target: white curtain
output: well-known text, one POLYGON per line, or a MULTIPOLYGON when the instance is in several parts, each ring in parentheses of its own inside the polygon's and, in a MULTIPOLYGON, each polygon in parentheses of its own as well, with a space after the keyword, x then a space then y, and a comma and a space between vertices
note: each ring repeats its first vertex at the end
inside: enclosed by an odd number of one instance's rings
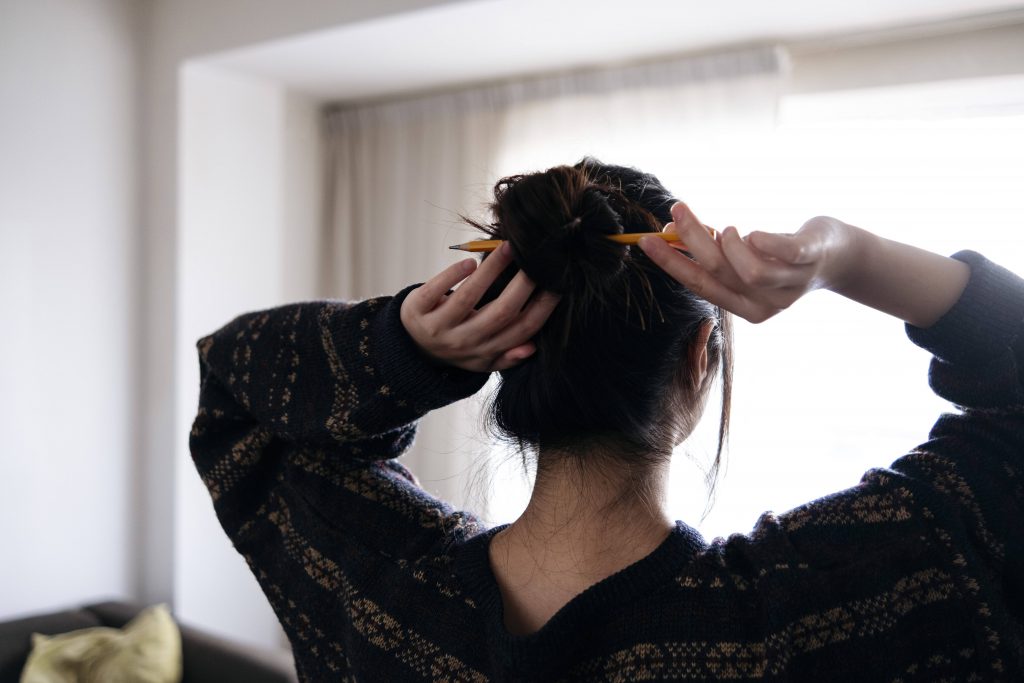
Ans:
MULTIPOLYGON (((378 105, 334 109, 328 113, 328 194, 320 271, 323 296, 352 299, 395 292, 409 283, 423 281, 466 254, 448 250, 446 246, 478 236, 459 222, 458 213, 481 217, 493 183, 503 175, 577 161, 586 155, 656 173, 670 186, 701 177, 699 158, 743 143, 744 137, 772 130, 786 66, 785 55, 775 46, 544 78, 378 105)), ((458 507, 471 509, 494 523, 510 521, 525 504, 526 482, 507 480, 509 469, 496 467, 500 459, 479 430, 479 412, 490 385, 472 399, 430 414, 422 422, 416 444, 405 460, 427 489, 458 507)))

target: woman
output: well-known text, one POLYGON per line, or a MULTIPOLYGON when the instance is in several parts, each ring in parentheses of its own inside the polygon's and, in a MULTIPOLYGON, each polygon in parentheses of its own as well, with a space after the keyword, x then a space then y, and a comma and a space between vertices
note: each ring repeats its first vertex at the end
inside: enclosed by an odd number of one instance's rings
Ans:
POLYGON ((241 316, 199 343, 202 389, 190 447, 222 525, 255 574, 290 638, 302 680, 592 681, 704 679, 854 681, 1021 680, 1024 559, 1020 526, 1024 495, 1023 280, 970 251, 946 258, 877 237, 832 218, 814 218, 793 235, 754 233, 742 239, 732 227, 714 238, 653 176, 587 159, 577 165, 501 180, 495 188, 494 223, 478 226, 508 243, 483 260, 456 263, 424 284, 360 303, 308 302, 241 316), (709 543, 664 511, 668 458, 698 421, 715 374, 724 375, 720 441, 727 435, 732 342, 727 310, 759 323, 818 287, 833 291, 905 320, 911 340, 934 353, 931 386, 964 410, 939 418, 928 441, 888 468, 869 471, 859 485, 778 516, 764 515, 752 534, 709 543), (537 479, 528 508, 517 521, 491 529, 424 492, 396 458, 410 446, 419 416, 480 390, 492 370, 503 377, 487 413, 494 431, 537 458, 537 479), (655 237, 629 248, 604 238, 612 232, 655 232, 664 224, 679 234, 686 251, 655 237))

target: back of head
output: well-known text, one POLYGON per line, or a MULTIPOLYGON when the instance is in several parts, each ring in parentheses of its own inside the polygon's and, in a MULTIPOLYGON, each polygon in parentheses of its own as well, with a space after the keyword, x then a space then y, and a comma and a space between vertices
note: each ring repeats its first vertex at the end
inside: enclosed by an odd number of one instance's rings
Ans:
POLYGON ((708 377, 723 369, 723 409, 718 453, 727 430, 731 376, 731 340, 728 316, 669 277, 638 248, 605 239, 610 233, 658 232, 671 219, 670 208, 676 200, 653 175, 587 158, 573 166, 557 166, 543 172, 505 177, 495 185, 491 224, 472 223, 493 238, 511 242, 514 262, 484 295, 481 306, 498 296, 520 267, 540 289, 561 293, 562 299, 534 340, 538 350, 521 364, 501 372, 501 382, 486 412, 491 431, 527 451, 553 453, 582 460, 600 458, 631 463, 668 455, 679 440, 689 434, 701 412, 707 386, 694 386, 688 352, 705 320, 715 324, 708 346, 708 377))

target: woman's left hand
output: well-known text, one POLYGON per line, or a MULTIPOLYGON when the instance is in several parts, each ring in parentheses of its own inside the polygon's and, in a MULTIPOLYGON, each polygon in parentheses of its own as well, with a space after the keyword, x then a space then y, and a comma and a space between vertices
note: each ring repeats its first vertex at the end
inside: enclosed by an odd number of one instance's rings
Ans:
POLYGON ((516 365, 535 351, 535 346, 530 340, 540 329, 557 305, 561 297, 550 292, 542 292, 527 304, 536 286, 522 271, 517 273, 499 296, 478 310, 475 306, 490 286, 512 261, 510 244, 506 243, 486 257, 478 267, 475 259, 466 259, 452 265, 410 293, 403 302, 400 315, 404 327, 422 351, 435 361, 475 372, 492 372, 516 365), (449 294, 450 289, 465 279, 463 284, 449 294))
POLYGON ((664 230, 678 232, 692 259, 660 239, 644 237, 639 248, 669 275, 702 298, 754 323, 760 323, 774 316, 814 289, 837 286, 844 280, 852 262, 856 263, 856 229, 834 218, 821 216, 810 219, 794 234, 755 232, 744 238, 731 226, 713 238, 688 207, 680 201, 671 208, 673 220, 664 230))

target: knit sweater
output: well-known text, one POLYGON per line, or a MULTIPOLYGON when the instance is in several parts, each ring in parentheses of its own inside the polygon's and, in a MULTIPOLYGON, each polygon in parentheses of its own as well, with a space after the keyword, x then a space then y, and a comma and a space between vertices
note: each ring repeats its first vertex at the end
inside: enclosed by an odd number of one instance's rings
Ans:
POLYGON ((581 592, 532 635, 512 635, 503 625, 501 596, 488 557, 488 543, 504 525, 488 529, 478 518, 428 494, 397 458, 412 444, 418 417, 480 390, 488 376, 432 363, 420 352, 400 322, 399 309, 409 290, 356 303, 333 301, 304 302, 240 316, 197 343, 201 370, 200 404, 190 437, 191 452, 223 528, 248 563, 291 641, 298 673, 303 681, 595 681, 730 680, 898 682, 1024 680, 1024 382, 1024 280, 971 251, 954 256, 971 266, 971 279, 957 304, 928 330, 906 326, 910 340, 933 353, 929 377, 934 392, 957 405, 957 412, 940 416, 927 441, 885 468, 869 470, 856 485, 779 515, 763 514, 752 533, 708 542, 682 521, 651 554, 581 592))

